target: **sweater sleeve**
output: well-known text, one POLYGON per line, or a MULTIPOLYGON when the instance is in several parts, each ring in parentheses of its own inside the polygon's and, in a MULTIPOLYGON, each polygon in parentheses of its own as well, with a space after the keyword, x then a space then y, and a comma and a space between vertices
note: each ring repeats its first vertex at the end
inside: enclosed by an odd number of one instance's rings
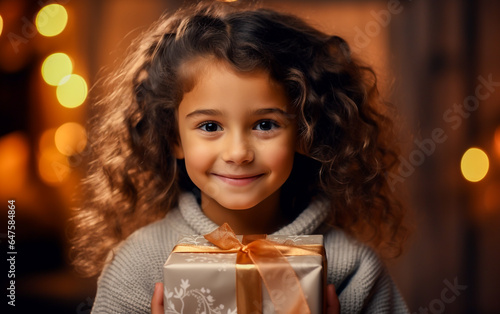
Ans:
POLYGON ((164 239, 156 230, 151 230, 154 232, 137 232, 130 236, 118 249, 116 254, 110 263, 104 268, 98 281, 98 287, 95 301, 92 309, 92 313, 151 313, 150 304, 154 289, 155 282, 162 282, 162 267, 169 253, 168 249, 164 246, 164 239))
POLYGON ((341 313, 408 313, 407 307, 398 290, 378 256, 369 248, 349 238, 343 232, 335 231, 325 236, 325 246, 327 254, 328 266, 328 283, 332 283, 335 285, 341 308, 341 313))

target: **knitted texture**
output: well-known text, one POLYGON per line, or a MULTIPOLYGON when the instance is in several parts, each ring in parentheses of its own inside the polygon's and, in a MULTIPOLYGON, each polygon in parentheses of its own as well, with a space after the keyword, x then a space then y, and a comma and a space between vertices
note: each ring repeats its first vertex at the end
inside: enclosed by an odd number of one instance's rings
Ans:
MULTIPOLYGON (((178 208, 171 210, 163 219, 138 230, 130 236, 115 250, 114 255, 99 277, 97 293, 92 313, 151 313, 150 305, 155 283, 163 281, 162 268, 168 256, 178 240, 184 236, 208 233, 219 227, 203 214, 193 194, 185 193, 180 196, 178 208)), ((341 313, 408 313, 407 308, 397 289, 380 260, 372 250, 347 236, 340 230, 322 224, 329 213, 325 201, 315 200, 293 222, 277 231, 275 234, 297 235, 310 234, 323 234, 328 264, 328 282, 335 285, 341 306, 341 313)))

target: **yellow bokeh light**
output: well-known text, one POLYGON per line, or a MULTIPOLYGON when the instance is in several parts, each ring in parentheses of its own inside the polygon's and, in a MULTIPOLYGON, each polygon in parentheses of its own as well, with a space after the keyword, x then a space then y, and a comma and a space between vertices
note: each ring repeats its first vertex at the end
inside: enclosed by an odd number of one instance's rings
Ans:
POLYGON ((69 56, 63 53, 54 53, 47 57, 44 61, 42 65, 41 70, 42 76, 46 83, 53 86, 58 86, 61 80, 72 73, 73 66, 71 60, 69 56))
POLYGON ((487 154, 482 150, 478 148, 471 148, 466 151, 462 157, 461 164, 461 170, 464 177, 469 181, 473 182, 477 182, 483 179, 486 175, 488 171, 489 167, 489 160, 487 154))
POLYGON ((69 122, 62 125, 56 130, 54 138, 55 142, 55 145, 60 153, 67 156, 71 156, 78 153, 82 152, 84 150, 87 143, 87 138, 85 130, 80 124, 73 122, 69 122))
POLYGON ((54 148, 47 148, 42 151, 39 157, 38 164, 38 170, 40 178, 47 184, 52 185, 58 185, 64 182, 68 177, 71 171, 67 158, 59 152, 54 148))
POLYGON ((69 108, 74 108, 80 106, 85 100, 87 96, 88 90, 86 81, 80 76, 75 74, 72 74, 65 77, 60 83, 57 87, 56 94, 58 100, 62 106, 69 108))
POLYGON ((68 15, 66 9, 62 5, 56 4, 51 4, 42 8, 37 15, 35 22, 38 32, 43 35, 47 37, 51 37, 59 34, 63 31, 66 26, 68 19, 68 15))
POLYGON ((3 19, 1 15, 0 16, 0 36, 2 34, 3 28, 3 19))

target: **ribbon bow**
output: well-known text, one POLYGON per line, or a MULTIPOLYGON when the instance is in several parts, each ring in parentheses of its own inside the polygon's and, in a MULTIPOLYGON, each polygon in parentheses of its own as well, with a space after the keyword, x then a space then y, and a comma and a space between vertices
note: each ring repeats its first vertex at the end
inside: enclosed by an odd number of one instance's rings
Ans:
POLYGON ((237 253, 236 269, 237 277, 236 289, 238 312, 245 313, 262 312, 262 296, 260 279, 262 279, 277 313, 309 314, 310 310, 301 287, 298 277, 283 253, 290 255, 322 255, 317 252, 297 246, 293 246, 276 243, 267 240, 265 235, 244 236, 241 243, 229 225, 226 223, 204 237, 221 249, 237 253))

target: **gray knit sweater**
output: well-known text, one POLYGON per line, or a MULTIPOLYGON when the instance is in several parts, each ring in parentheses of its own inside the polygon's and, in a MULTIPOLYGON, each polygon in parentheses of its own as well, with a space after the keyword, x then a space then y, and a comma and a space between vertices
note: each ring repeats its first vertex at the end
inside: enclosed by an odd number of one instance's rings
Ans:
MULTIPOLYGON (((150 304, 155 282, 162 282, 162 267, 175 244, 182 236, 208 233, 219 227, 203 214, 193 194, 187 193, 181 195, 178 208, 173 209, 161 220, 137 230, 118 247, 113 258, 105 267, 98 281, 97 293, 92 313, 150 313, 150 304)), ((296 235, 323 233, 328 264, 328 282, 335 285, 341 306, 341 313, 408 313, 405 303, 383 265, 374 252, 365 246, 348 237, 340 230, 328 227, 323 224, 328 212, 324 202, 317 200, 310 204, 293 222, 277 231, 275 234, 296 235)))

